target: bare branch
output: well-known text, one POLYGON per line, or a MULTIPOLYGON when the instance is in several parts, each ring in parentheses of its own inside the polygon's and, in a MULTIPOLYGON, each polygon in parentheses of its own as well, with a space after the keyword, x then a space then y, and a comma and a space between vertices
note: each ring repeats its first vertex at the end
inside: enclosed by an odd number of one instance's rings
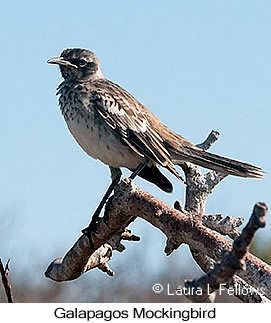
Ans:
POLYGON ((238 298, 243 302, 248 303, 270 303, 271 301, 266 297, 258 289, 253 287, 246 282, 237 275, 234 275, 232 281, 226 285, 229 290, 233 292, 232 295, 233 295, 238 298))
POLYGON ((214 215, 204 215, 202 218, 202 223, 209 228, 224 235, 227 235, 234 240, 242 233, 236 228, 243 224, 244 220, 243 218, 236 218, 228 215, 226 217, 221 214, 216 214, 214 215))
MULTIPOLYGON (((115 235, 119 232, 138 216, 144 219, 162 231, 167 237, 171 241, 176 245, 183 243, 188 244, 192 250, 200 250, 201 254, 205 254, 216 261, 221 261, 223 250, 232 250, 232 244, 226 239, 217 233, 202 225, 200 218, 193 216, 187 212, 183 213, 172 208, 163 202, 138 188, 132 180, 128 179, 124 179, 117 187, 111 203, 109 212, 105 217, 100 220, 97 226, 96 232, 91 232, 91 238, 96 249, 108 242, 111 236, 115 235)), ((46 276, 50 278, 58 281, 75 279, 85 272, 85 267, 94 251, 91 248, 88 240, 86 236, 82 236, 74 246, 67 254, 61 264, 61 269, 57 269, 57 276, 54 272, 55 265, 50 265, 46 272, 46 276)), ((238 275, 251 286, 264 290, 265 296, 271 299, 271 267, 252 255, 247 253, 246 258, 247 271, 239 271, 238 275)))
MULTIPOLYGON (((190 163, 183 163, 182 167, 185 174, 187 186, 186 188, 186 192, 185 209, 189 212, 202 217, 205 213, 205 207, 208 197, 212 192, 216 185, 223 179, 228 175, 226 174, 215 171, 210 171, 206 174, 202 174, 200 167, 190 163)), ((197 146, 205 150, 209 149, 219 138, 219 132, 212 130, 205 141, 197 146)))
MULTIPOLYGON (((230 282, 225 285, 228 289, 228 294, 235 296, 237 298, 243 302, 250 303, 268 303, 271 301, 266 297, 256 288, 255 288, 246 282, 237 275, 235 274, 230 282)), ((193 257, 203 271, 208 272, 213 269, 214 269, 216 262, 211 258, 207 255, 202 253, 198 250, 191 250, 193 257)))
MULTIPOLYGON (((126 229, 125 226, 127 226, 135 219, 133 216, 121 217, 118 212, 110 212, 110 217, 108 217, 108 205, 107 207, 105 216, 100 220, 95 232, 91 232, 91 238, 93 243, 90 243, 89 238, 85 233, 81 236, 67 253, 64 258, 58 258, 51 262, 46 271, 44 276, 56 281, 64 281, 73 280, 79 277, 84 273, 92 269, 97 268, 107 273, 109 275, 113 277, 114 273, 109 267, 108 262, 112 256, 112 251, 115 250, 121 252, 126 248, 121 244, 121 240, 137 241, 141 238, 132 234, 131 231, 126 229)), ((109 202, 110 205, 111 200, 109 202)))
POLYGON ((9 281, 8 275, 9 269, 9 263, 10 259, 9 258, 7 262, 5 267, 4 269, 2 261, 0 258, 0 269, 2 280, 2 281, 5 291, 7 297, 8 303, 10 303, 14 302, 14 301, 11 290, 11 285, 9 281))
POLYGON ((180 247, 181 243, 179 242, 177 242, 172 239, 167 239, 166 245, 164 251, 167 257, 168 256, 169 256, 172 252, 180 247))
MULTIPOLYGON (((211 229, 223 235, 227 235, 233 240, 237 238, 241 233, 237 228, 243 224, 244 220, 244 219, 239 217, 237 218, 233 217, 229 215, 228 216, 224 216, 221 214, 212 214, 210 215, 203 215, 202 218, 202 224, 211 229)), ((182 211, 180 212, 189 214, 188 213, 183 207, 180 201, 176 200, 174 204, 174 208, 177 210, 182 211)))
MULTIPOLYGON (((204 215, 206 202, 216 185, 228 175, 214 171, 202 174, 200 167, 185 162, 182 166, 185 173, 187 185, 185 207, 177 200, 174 205, 175 210, 163 202, 138 188, 131 179, 123 179, 119 185, 115 188, 115 192, 106 205, 104 217, 100 219, 96 227, 86 234, 80 237, 64 258, 58 258, 49 265, 45 273, 46 277, 59 281, 75 279, 90 269, 97 268, 111 276, 115 273, 109 268, 108 263, 112 256, 113 249, 121 252, 125 249, 120 240, 138 241, 139 237, 133 235, 125 228, 137 217, 141 217, 162 231, 168 237, 164 252, 169 255, 183 243, 188 244, 194 258, 206 273, 211 267, 211 265, 221 261, 207 275, 198 280, 185 283, 203 287, 208 283, 211 287, 210 293, 199 299, 193 297, 193 301, 214 301, 215 291, 221 282, 227 282, 227 288, 237 285, 242 291, 246 288, 250 287, 252 291, 249 296, 239 295, 234 290, 234 295, 245 302, 265 302, 271 300, 271 267, 247 252, 256 229, 262 225, 261 219, 265 214, 259 215, 260 209, 266 206, 258 203, 254 211, 255 215, 243 231, 241 237, 237 228, 242 224, 243 219, 219 215, 204 215), (234 248, 230 242, 215 231, 235 239, 234 248), (236 270, 245 268, 246 263, 246 271, 240 271, 235 275, 236 270), (259 290, 263 291, 262 295, 259 290)), ((218 139, 220 133, 212 131, 204 142, 198 146, 206 150, 218 139)))
POLYGON ((208 150, 219 138, 220 134, 218 131, 212 130, 209 134, 207 138, 201 143, 197 145, 200 148, 204 150, 208 150))
POLYGON ((235 241, 232 248, 232 251, 225 251, 221 263, 215 265, 213 270, 209 271, 207 274, 198 279, 191 281, 185 281, 185 288, 192 290, 200 289, 203 293, 192 293, 187 297, 197 302, 204 302, 212 292, 220 288, 221 284, 225 284, 231 281, 237 270, 246 270, 245 257, 257 229, 265 226, 265 219, 267 212, 267 206, 263 203, 257 203, 254 208, 253 212, 248 223, 240 235, 235 241))

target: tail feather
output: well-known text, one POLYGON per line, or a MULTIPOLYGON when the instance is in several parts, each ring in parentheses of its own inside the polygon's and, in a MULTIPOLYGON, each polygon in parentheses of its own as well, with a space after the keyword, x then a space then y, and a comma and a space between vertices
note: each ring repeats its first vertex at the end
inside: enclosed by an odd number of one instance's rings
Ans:
POLYGON ((144 179, 154 184, 164 191, 168 193, 170 193, 173 191, 173 187, 171 183, 160 171, 157 166, 152 165, 154 166, 145 166, 138 175, 144 179))
POLYGON ((179 165, 185 162, 189 162, 212 170, 219 171, 224 173, 241 177, 259 178, 263 178, 264 176, 263 174, 264 172, 262 168, 246 163, 238 161, 225 157, 221 156, 205 151, 200 148, 191 145, 191 147, 183 147, 178 150, 174 150, 171 154, 172 160, 174 164, 179 165))

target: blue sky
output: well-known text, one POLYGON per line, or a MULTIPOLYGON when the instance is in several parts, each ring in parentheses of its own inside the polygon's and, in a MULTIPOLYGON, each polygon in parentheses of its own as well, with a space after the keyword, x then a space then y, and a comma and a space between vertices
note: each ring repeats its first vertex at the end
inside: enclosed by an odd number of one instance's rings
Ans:
MULTIPOLYGON (((271 155, 270 149, 271 67, 270 61, 271 53, 271 5, 270 1, 159 1, 155 0, 119 1, 60 1, 11 1, 1 4, 0 13, 1 47, 1 111, 0 124, 1 162, 0 211, 2 224, 0 230, 1 235, 0 256, 4 259, 11 258, 13 266, 20 272, 30 262, 42 263, 44 269, 52 259, 63 255, 89 221, 90 216, 109 183, 109 172, 106 166, 90 158, 83 152, 70 135, 58 108, 55 90, 61 79, 58 69, 46 63, 47 59, 58 55, 66 47, 81 47, 93 50, 100 59, 104 75, 124 87, 156 114, 167 126, 196 143, 201 142, 213 128, 221 132, 221 138, 210 150, 215 153, 256 164, 270 172, 271 155)), ((270 205, 270 173, 262 181, 227 177, 216 189, 207 202, 207 213, 221 213, 248 218, 256 201, 263 201, 270 205)), ((152 262, 147 264, 150 272, 155 271, 156 264, 166 261, 163 252, 165 238, 151 226, 139 220, 133 225, 134 232, 143 236, 143 242, 130 247, 122 257, 131 257, 135 248, 144 252, 152 262)), ((135 180, 139 186, 172 205, 176 199, 183 200, 184 186, 169 174, 174 186, 174 193, 170 195, 164 193, 140 179, 135 180)), ((270 237, 270 225, 258 234, 266 240, 270 237)))

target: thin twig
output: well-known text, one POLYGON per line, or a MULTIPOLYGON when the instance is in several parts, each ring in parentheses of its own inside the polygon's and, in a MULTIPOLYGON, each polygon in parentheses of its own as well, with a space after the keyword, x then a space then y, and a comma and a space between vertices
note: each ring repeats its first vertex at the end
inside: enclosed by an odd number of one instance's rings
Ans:
POLYGON ((10 259, 8 259, 8 260, 4 269, 1 258, 0 257, 0 270, 2 278, 2 282, 4 287, 8 302, 11 303, 15 302, 14 301, 11 290, 11 287, 8 276, 9 266, 8 267, 10 259))
POLYGON ((209 134, 207 138, 201 143, 196 145, 200 148, 204 150, 208 150, 218 139, 220 135, 220 133, 218 131, 212 130, 209 134))

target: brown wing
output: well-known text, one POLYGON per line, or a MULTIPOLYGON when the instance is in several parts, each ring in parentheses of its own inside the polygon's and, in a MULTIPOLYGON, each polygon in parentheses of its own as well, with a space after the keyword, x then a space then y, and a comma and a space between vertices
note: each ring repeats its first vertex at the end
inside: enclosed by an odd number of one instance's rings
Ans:
POLYGON ((116 130, 117 133, 121 136, 122 140, 128 144, 137 154, 146 156, 160 165, 165 167, 181 180, 184 181, 175 169, 170 157, 170 155, 164 144, 163 140, 157 131, 155 131, 148 120, 147 115, 151 113, 131 95, 125 90, 119 86, 107 80, 99 80, 93 83, 94 87, 92 93, 91 102, 95 109, 109 126, 116 130))

